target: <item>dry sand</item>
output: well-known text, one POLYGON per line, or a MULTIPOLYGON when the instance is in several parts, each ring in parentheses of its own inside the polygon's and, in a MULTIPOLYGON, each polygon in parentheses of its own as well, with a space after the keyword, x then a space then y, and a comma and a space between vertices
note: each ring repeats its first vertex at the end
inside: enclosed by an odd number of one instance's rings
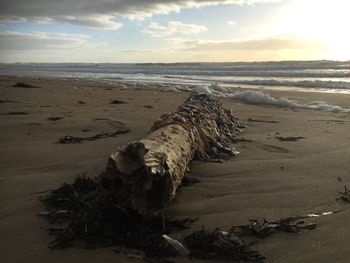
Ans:
MULTIPOLYGON (((122 86, 79 80, 35 79, 7 77, 0 78, 0 262, 114 262, 142 262, 118 255, 109 248, 89 250, 75 248, 63 250, 50 250, 47 245, 52 239, 45 230, 50 225, 36 214, 44 207, 37 199, 39 195, 34 193, 58 187, 64 182, 71 182, 79 174, 86 173, 90 176, 97 176, 104 168, 109 154, 122 145, 145 136, 152 123, 164 112, 175 110, 189 94, 126 89, 122 86), (55 142, 64 135, 89 136, 102 132, 109 132, 122 125, 130 128, 132 132, 115 137, 77 144, 62 145, 55 142), (28 83, 40 88, 17 88, 11 87, 18 81, 28 83), (14 111, 28 112, 26 115, 2 115, 14 111), (127 104, 109 104, 113 100, 123 100, 127 104), (51 117, 64 117, 58 121, 47 120, 51 117), (153 108, 143 107, 151 104, 153 108)), ((200 183, 180 189, 176 199, 166 210, 167 215, 186 216, 199 216, 199 220, 191 227, 198 230, 203 225, 209 228, 220 226, 224 229, 235 224, 245 224, 251 218, 277 219, 300 214, 342 210, 336 214, 316 219, 318 226, 316 230, 293 234, 280 233, 259 241, 254 247, 267 257, 269 262, 349 262, 350 226, 349 228, 350 205, 336 201, 337 193, 346 184, 350 185, 350 115, 307 110, 295 110, 258 105, 250 105, 227 99, 220 99, 226 107, 232 109, 247 127, 241 137, 253 141, 237 143, 237 148, 242 152, 238 157, 223 163, 212 163, 194 162, 192 166, 192 175, 200 178, 200 183), (282 142, 276 139, 276 136, 302 136, 306 138, 293 142, 282 142), (248 122, 248 118, 277 122, 248 122)), ((347 107, 350 97, 346 95, 275 91, 268 93, 278 96, 284 95, 302 102, 321 100, 347 107)), ((184 258, 177 258, 174 262, 189 262, 184 258)))

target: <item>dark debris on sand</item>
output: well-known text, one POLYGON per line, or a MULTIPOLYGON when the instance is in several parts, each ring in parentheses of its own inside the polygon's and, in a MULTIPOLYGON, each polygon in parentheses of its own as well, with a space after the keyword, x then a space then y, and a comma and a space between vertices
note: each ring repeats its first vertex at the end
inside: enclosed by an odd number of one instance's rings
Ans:
POLYGON ((251 219, 249 224, 245 225, 238 226, 234 226, 230 229, 230 233, 232 233, 240 237, 249 236, 253 236, 261 238, 267 237, 274 233, 280 232, 293 233, 297 233, 303 230, 309 230, 317 228, 315 223, 306 223, 305 219, 309 218, 309 216, 294 216, 286 218, 276 221, 267 221, 265 218, 261 221, 255 219, 251 219))
POLYGON ((245 142, 255 142, 253 140, 244 138, 235 138, 234 141, 234 143, 245 142))
POLYGON ((259 251, 251 250, 250 247, 243 240, 232 234, 227 232, 221 231, 218 228, 212 231, 208 231, 203 227, 201 231, 196 231, 191 234, 185 238, 185 243, 191 252, 190 257, 194 258, 216 260, 220 260, 234 262, 265 262, 265 257, 258 252, 259 251))
POLYGON ((164 217, 162 213, 150 220, 138 214, 133 210, 123 205, 121 199, 117 200, 104 192, 99 186, 98 178, 91 179, 84 176, 76 177, 74 184, 65 184, 61 187, 48 193, 39 199, 46 204, 46 210, 38 215, 46 217, 51 224, 61 224, 57 227, 48 228, 48 233, 55 237, 49 246, 54 249, 60 249, 72 246, 79 246, 85 248, 107 247, 111 246, 116 247, 115 252, 136 258, 143 259, 149 262, 170 262, 166 259, 180 254, 187 255, 191 258, 218 260, 234 262, 265 262, 265 257, 253 249, 241 238, 248 235, 266 237, 275 232, 298 232, 305 229, 315 229, 315 224, 305 224, 303 219, 308 217, 293 217, 271 222, 265 220, 261 223, 252 219, 248 225, 238 226, 233 226, 228 232, 222 231, 218 228, 210 231, 202 227, 201 231, 195 231, 183 238, 179 241, 168 237, 184 229, 188 229, 190 225, 196 219, 186 218, 179 219, 164 217), (181 248, 185 250, 185 253, 181 253, 181 248))
MULTIPOLYGON (((83 177, 78 177, 72 185, 66 184, 44 196, 40 198, 46 205, 46 211, 39 214, 48 218, 50 223, 64 223, 67 227, 54 227, 47 230, 56 238, 50 243, 50 248, 63 248, 78 245, 88 248, 114 246, 121 246, 129 249, 141 251, 140 255, 144 254, 146 259, 155 258, 165 258, 177 256, 178 251, 163 238, 163 234, 171 234, 187 228, 195 220, 190 218, 177 219, 173 218, 167 218, 161 215, 148 219, 141 216, 129 208, 123 206, 117 201, 106 196, 100 189, 96 180, 83 177)), ((211 232, 204 229, 195 232, 184 238, 184 245, 191 250, 191 257, 206 259, 229 260, 236 262, 263 262, 264 257, 256 251, 251 250, 247 244, 217 229, 211 232)))
POLYGON ((344 192, 339 192, 339 198, 338 196, 337 200, 340 200, 350 203, 350 192, 346 185, 344 187, 344 192))
POLYGON ((50 117, 46 120, 55 121, 56 121, 64 119, 64 117, 50 117))
POLYGON ((12 111, 7 113, 1 114, 4 115, 28 115, 29 113, 25 111, 12 111))
POLYGON ((281 141, 297 141, 301 139, 305 139, 305 137, 297 136, 287 136, 289 137, 276 136, 275 138, 281 141))
POLYGON ((113 102, 112 100, 110 104, 124 104, 128 103, 120 100, 113 100, 113 102))
POLYGON ((270 120, 262 120, 258 119, 248 118, 247 121, 250 122, 255 122, 270 123, 279 123, 278 121, 270 120))
POLYGON ((4 100, 0 99, 0 103, 18 103, 18 102, 10 100, 4 100))
POLYGON ((122 245, 129 248, 140 249, 146 252, 148 256, 176 255, 176 251, 171 248, 166 241, 162 238, 161 234, 188 228, 189 223, 193 221, 192 219, 168 219, 161 216, 148 220, 138 214, 131 209, 121 206, 119 202, 104 195, 97 184, 96 179, 92 179, 84 177, 78 177, 73 184, 66 184, 44 196, 40 199, 46 204, 46 212, 41 213, 42 216, 46 216, 50 223, 68 223, 67 228, 50 228, 48 232, 57 238, 51 243, 51 248, 60 248, 72 246, 75 241, 83 241, 85 247, 102 247, 116 245, 122 245))
POLYGON ((58 142, 62 144, 75 144, 80 143, 86 141, 95 141, 95 140, 107 138, 114 137, 119 134, 128 133, 130 130, 127 128, 118 128, 116 131, 112 132, 110 132, 100 133, 90 137, 80 137, 67 135, 61 138, 60 138, 58 142))
POLYGON ((22 82, 18 82, 14 84, 13 87, 20 88, 40 88, 35 86, 34 86, 30 84, 27 84, 22 82))

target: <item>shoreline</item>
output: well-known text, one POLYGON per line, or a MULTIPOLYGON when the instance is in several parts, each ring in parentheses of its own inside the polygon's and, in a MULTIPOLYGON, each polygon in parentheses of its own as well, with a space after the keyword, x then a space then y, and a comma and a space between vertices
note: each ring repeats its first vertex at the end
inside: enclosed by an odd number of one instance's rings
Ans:
MULTIPOLYGON (((49 227, 45 220, 36 216, 42 209, 42 205, 33 193, 55 188, 66 182, 72 182, 76 175, 86 172, 88 176, 98 175, 105 167, 109 154, 128 142, 144 137, 154 121, 165 112, 172 111, 185 100, 189 93, 135 89, 118 84, 109 84, 93 81, 70 79, 4 77, 0 78, 0 113, 1 122, 0 203, 3 208, 0 215, 0 226, 3 236, 0 245, 4 262, 74 262, 78 261, 91 262, 142 262, 119 255, 108 249, 85 250, 74 248, 66 250, 51 250, 47 248, 51 238, 44 230, 49 227), (119 127, 129 128, 131 132, 114 137, 78 144, 61 145, 56 142, 64 135, 91 136, 103 132, 109 132, 119 127), (15 82, 23 82, 38 88, 13 88, 15 82), (28 112, 24 114, 7 114, 12 112, 28 112), (115 99, 126 103, 113 104, 115 99), (56 120, 48 118, 63 118, 56 120)), ((245 224, 252 218, 276 219, 296 215, 341 210, 341 212, 314 220, 318 225, 317 229, 294 235, 280 233, 260 241, 253 248, 259 250, 271 262, 347 262, 350 255, 347 244, 350 240, 350 230, 347 224, 350 213, 349 204, 336 201, 337 192, 343 190, 344 185, 350 185, 350 171, 348 163, 350 156, 348 148, 350 121, 350 114, 276 107, 271 105, 254 105, 227 98, 217 98, 247 126, 240 137, 251 140, 238 142, 237 147, 241 153, 238 157, 223 163, 206 163, 194 161, 190 173, 201 180, 198 184, 180 189, 176 199, 165 211, 168 215, 185 216, 199 216, 199 220, 192 225, 190 229, 200 229, 202 224, 210 229, 220 226, 223 230, 234 224, 245 224), (306 138, 293 142, 278 141, 277 136, 301 136, 306 138)), ((291 91, 269 91, 270 95, 278 98, 283 96, 304 103, 318 100, 348 108, 350 95, 291 91)), ((177 257, 175 262, 203 262, 177 257)))
MULTIPOLYGON (((338 106, 345 107, 349 106, 350 92, 345 90, 329 91, 314 88, 290 87, 247 87, 233 86, 229 87, 231 92, 250 91, 261 91, 277 98, 285 97, 294 99, 303 103, 306 103, 321 99, 332 104, 339 103, 338 106), (302 96, 303 92, 307 96, 302 96)), ((43 80, 48 81, 65 81, 73 83, 77 85, 85 85, 97 87, 118 87, 124 89, 149 90, 159 92, 177 92, 190 94, 190 91, 174 91, 171 87, 178 86, 186 87, 190 85, 159 83, 143 83, 135 81, 126 82, 120 81, 110 82, 106 80, 98 79, 77 78, 43 77, 35 77, 3 75, 0 75, 0 81, 3 79, 9 81, 19 79, 30 81, 34 81, 34 82, 43 80), (164 86, 169 88, 171 89, 164 89, 164 86)), ((195 85, 199 87, 206 85, 195 85)))
MULTIPOLYGON (((180 83, 163 82, 140 80, 121 80, 116 79, 112 81, 108 79, 99 78, 75 77, 66 77, 56 76, 58 77, 50 76, 52 77, 44 76, 8 75, 0 75, 0 78, 17 78, 37 80, 44 79, 57 80, 78 81, 93 82, 108 85, 120 85, 142 87, 148 88, 152 87, 156 87, 155 90, 160 90, 165 87, 176 87, 176 86, 185 88, 190 87, 210 86, 212 83, 216 84, 215 81, 204 83, 206 82, 197 80, 196 82, 180 83)), ((299 92, 323 94, 339 94, 350 95, 350 89, 344 88, 321 88, 311 87, 293 86, 289 86, 269 84, 264 85, 254 84, 241 84, 227 83, 223 82, 218 85, 233 91, 242 90, 257 90, 267 92, 299 92)))

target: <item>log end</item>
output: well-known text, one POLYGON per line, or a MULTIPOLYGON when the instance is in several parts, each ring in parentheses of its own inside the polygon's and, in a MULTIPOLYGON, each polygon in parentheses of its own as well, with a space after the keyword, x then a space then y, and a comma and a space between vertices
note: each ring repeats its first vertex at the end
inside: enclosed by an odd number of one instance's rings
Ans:
POLYGON ((164 156, 156 152, 150 152, 142 142, 133 142, 118 150, 118 151, 110 156, 106 170, 100 175, 100 185, 109 196, 118 201, 118 205, 129 206, 142 215, 147 217, 151 217, 168 204, 171 197, 169 193, 172 186, 171 177, 168 170, 164 156))

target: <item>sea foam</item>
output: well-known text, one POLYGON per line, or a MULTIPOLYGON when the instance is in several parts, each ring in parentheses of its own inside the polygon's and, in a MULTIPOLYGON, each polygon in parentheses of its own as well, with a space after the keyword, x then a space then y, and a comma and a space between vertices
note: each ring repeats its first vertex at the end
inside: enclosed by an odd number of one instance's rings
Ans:
POLYGON ((205 85, 194 87, 191 91, 195 93, 212 95, 220 97, 225 97, 246 102, 246 103, 271 105, 280 107, 293 108, 298 108, 314 110, 318 110, 330 112, 341 113, 350 113, 350 109, 341 107, 341 106, 329 104, 323 101, 314 101, 306 104, 302 104, 294 100, 289 99, 284 97, 279 98, 275 98, 269 94, 261 91, 253 91, 251 90, 235 92, 229 92, 224 88, 217 84, 213 84, 209 85, 205 85))
POLYGON ((305 109, 318 110, 330 112, 343 113, 350 113, 350 109, 341 107, 337 105, 332 105, 327 103, 323 101, 315 101, 305 104, 301 104, 296 101, 283 97, 277 99, 266 93, 259 91, 244 91, 242 92, 234 93, 227 96, 228 97, 244 101, 248 103, 273 105, 275 106, 291 108, 301 108, 305 109))

